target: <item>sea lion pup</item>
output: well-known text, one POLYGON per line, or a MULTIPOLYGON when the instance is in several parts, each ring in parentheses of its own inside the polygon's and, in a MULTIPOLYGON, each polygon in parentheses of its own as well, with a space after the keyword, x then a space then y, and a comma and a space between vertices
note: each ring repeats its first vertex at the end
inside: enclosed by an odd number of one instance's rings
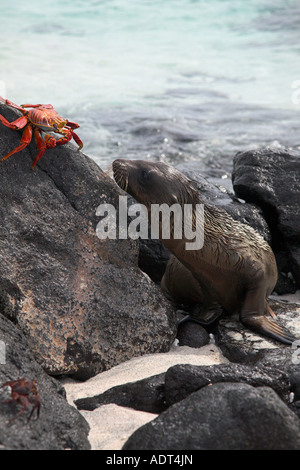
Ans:
MULTIPOLYGON (((163 243, 179 261, 191 274, 200 285, 198 290, 207 306, 216 303, 221 305, 227 314, 239 313, 240 320, 245 326, 254 331, 280 341, 286 344, 291 344, 295 339, 291 333, 283 327, 274 319, 275 315, 268 305, 267 300, 277 281, 277 268, 274 255, 268 243, 251 227, 233 219, 227 212, 212 205, 203 203, 200 195, 193 182, 175 168, 161 162, 152 162, 140 160, 117 159, 112 163, 114 179, 121 189, 126 191, 147 208, 149 221, 152 204, 161 204, 165 203, 169 206, 178 203, 182 208, 186 204, 190 204, 195 209, 197 204, 204 204, 204 242, 203 247, 197 250, 186 249, 186 238, 176 239, 171 232, 169 239, 162 239, 163 243)), ((164 287, 168 289, 167 281, 164 287)))

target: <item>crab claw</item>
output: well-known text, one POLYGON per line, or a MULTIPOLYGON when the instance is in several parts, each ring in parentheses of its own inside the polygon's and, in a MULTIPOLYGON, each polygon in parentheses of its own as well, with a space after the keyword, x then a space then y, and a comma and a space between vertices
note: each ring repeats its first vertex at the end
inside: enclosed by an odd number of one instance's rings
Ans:
POLYGON ((47 149, 52 148, 54 148, 56 145, 56 139, 48 134, 46 134, 44 138, 44 140, 46 144, 47 149))

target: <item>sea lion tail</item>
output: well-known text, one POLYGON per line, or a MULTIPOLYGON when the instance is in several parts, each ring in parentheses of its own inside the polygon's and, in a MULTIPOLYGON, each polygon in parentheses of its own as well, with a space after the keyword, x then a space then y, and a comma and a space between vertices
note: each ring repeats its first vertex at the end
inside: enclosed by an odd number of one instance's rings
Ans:
POLYGON ((251 330, 258 333, 272 338, 281 342, 285 344, 291 345, 297 339, 287 329, 283 327, 274 319, 270 319, 263 315, 258 315, 254 312, 241 313, 241 322, 247 327, 251 330))

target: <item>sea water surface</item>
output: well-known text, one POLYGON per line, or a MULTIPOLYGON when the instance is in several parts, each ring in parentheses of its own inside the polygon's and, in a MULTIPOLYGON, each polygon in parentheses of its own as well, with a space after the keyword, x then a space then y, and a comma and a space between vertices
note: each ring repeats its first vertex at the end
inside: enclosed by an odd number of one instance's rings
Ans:
POLYGON ((0 0, 0 94, 17 103, 51 103, 61 115, 80 124, 78 132, 84 143, 84 152, 92 156, 103 169, 113 160, 120 157, 139 159, 162 160, 176 164, 183 161, 201 160, 209 165, 230 166, 236 151, 268 145, 300 148, 300 2, 296 0, 69 0, 60 1, 16 0, 11 2, 0 0))

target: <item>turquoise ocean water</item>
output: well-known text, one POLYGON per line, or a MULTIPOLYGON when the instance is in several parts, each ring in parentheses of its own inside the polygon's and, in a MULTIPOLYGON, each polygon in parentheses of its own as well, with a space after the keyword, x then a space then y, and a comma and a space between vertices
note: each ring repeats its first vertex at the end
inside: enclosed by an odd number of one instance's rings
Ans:
POLYGON ((84 151, 104 167, 115 158, 121 157, 163 160, 174 163, 202 159, 213 164, 230 164, 236 151, 266 145, 300 147, 300 104, 294 100, 300 78, 300 2, 296 0, 107 0, 24 1, 18 0, 11 2, 0 0, 0 93, 15 102, 52 103, 60 114, 80 124, 79 134, 85 144, 84 151))

